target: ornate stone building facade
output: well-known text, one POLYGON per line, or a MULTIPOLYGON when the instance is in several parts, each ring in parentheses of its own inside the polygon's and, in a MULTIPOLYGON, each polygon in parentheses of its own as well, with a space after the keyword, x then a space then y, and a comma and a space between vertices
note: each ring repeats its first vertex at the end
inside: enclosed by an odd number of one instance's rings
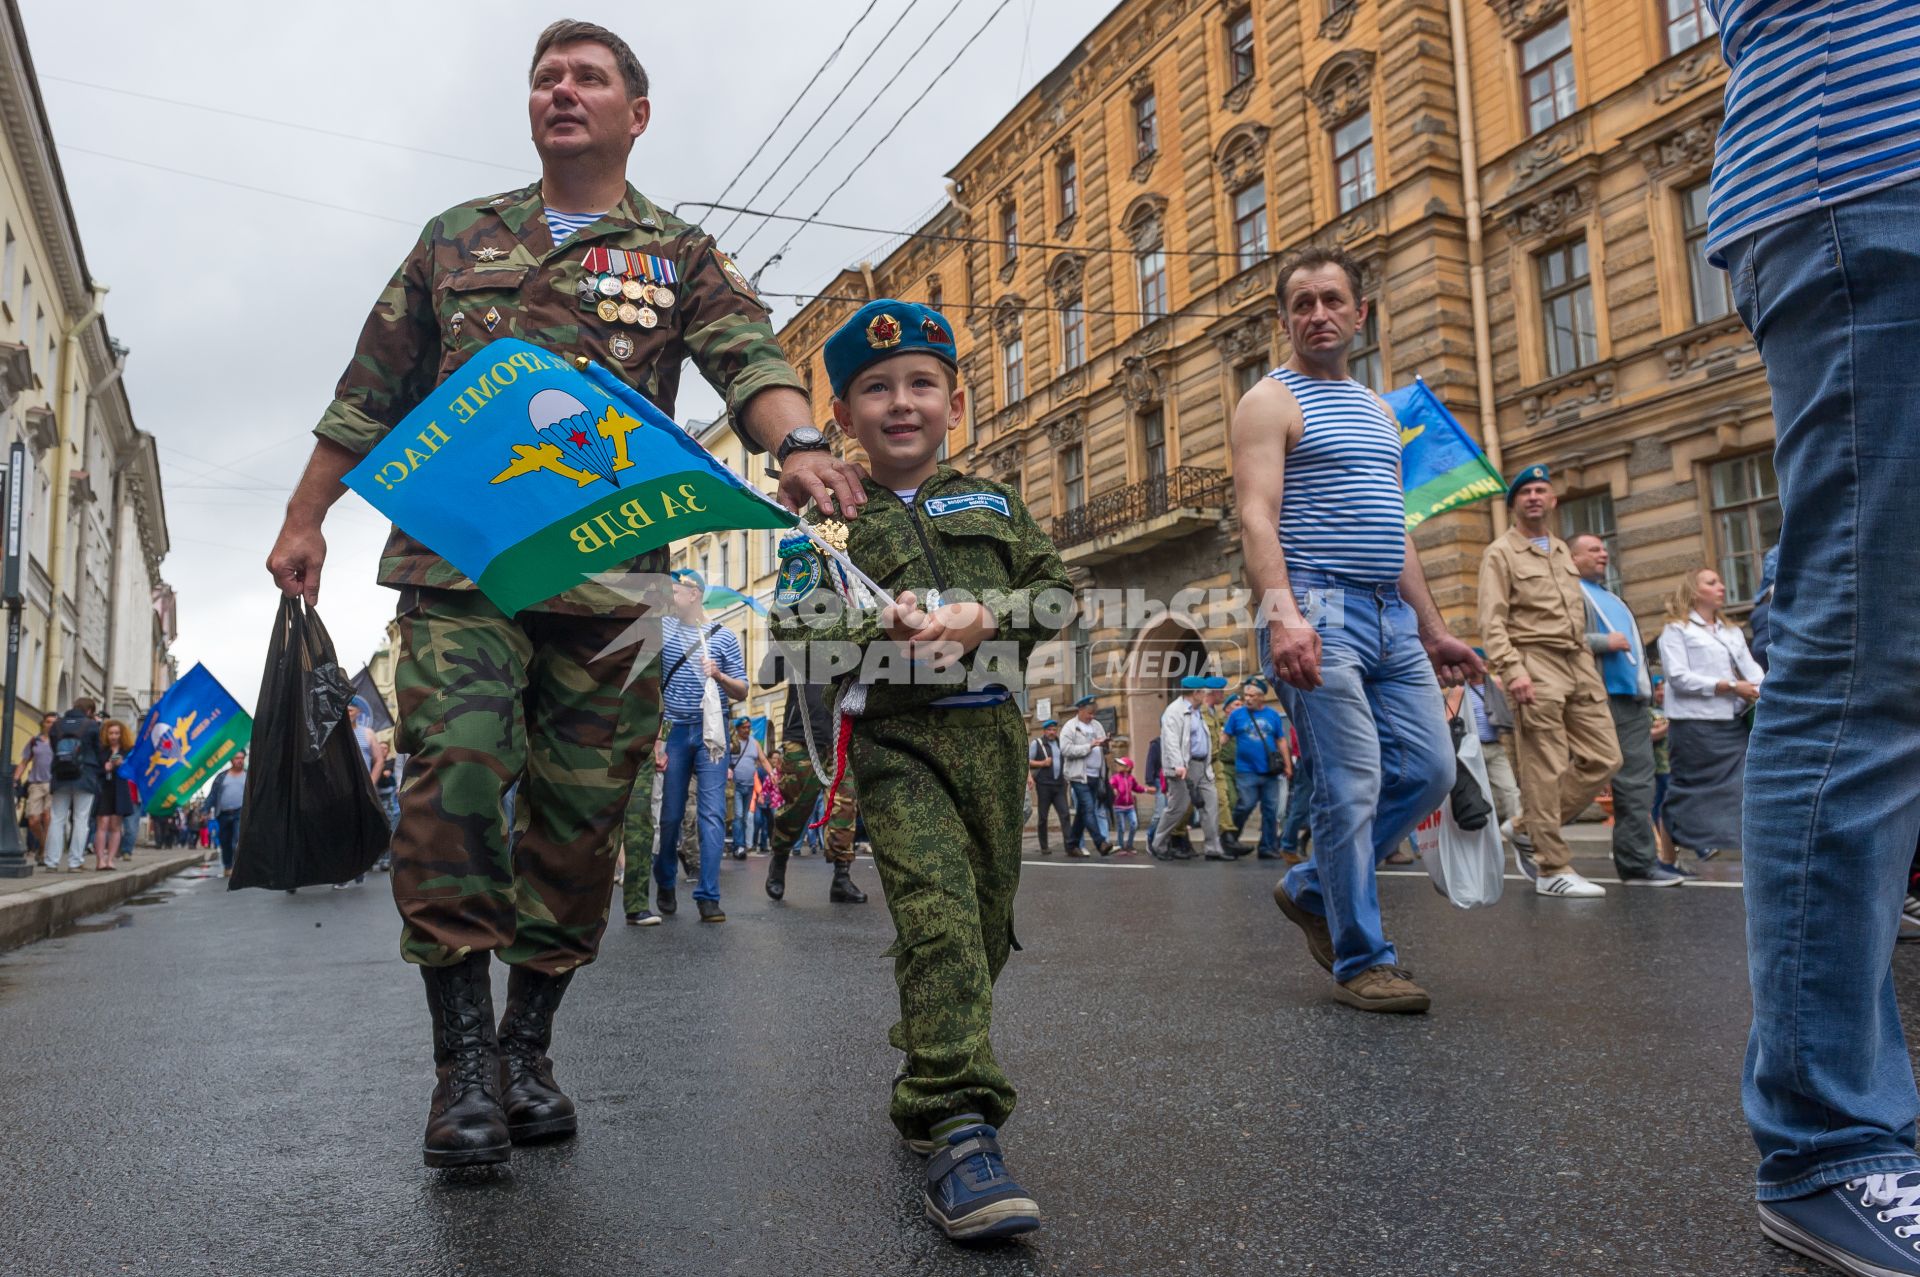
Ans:
MULTIPOLYGON (((1718 274, 1699 258, 1703 192, 1724 78, 1706 5, 1693 0, 1125 0, 952 169, 951 202, 883 261, 845 271, 782 329, 783 344, 812 381, 816 419, 830 416, 819 346, 843 317, 871 295, 926 300, 954 316, 971 414, 951 449, 960 465, 1019 486, 1083 586, 1175 599, 1181 591, 1236 589, 1242 580, 1226 435, 1233 404, 1286 353, 1274 296, 1276 259, 1307 242, 1340 244, 1364 262, 1373 316, 1354 344, 1355 374, 1383 391, 1424 377, 1508 472, 1537 460, 1554 466, 1567 492, 1566 529, 1596 529, 1612 540, 1624 592, 1648 626, 1659 624, 1659 597, 1688 564, 1714 561, 1748 595, 1778 521, 1766 451, 1773 437, 1763 376, 1718 274)), ((1182 656, 1210 656, 1230 676, 1255 668, 1244 625, 1204 599, 1138 625, 1102 616, 1055 648, 1034 693, 1057 705, 1091 689, 1141 749, 1182 656)), ((1430 521, 1416 539, 1454 628, 1472 633, 1477 556, 1503 512, 1482 507, 1430 521)))

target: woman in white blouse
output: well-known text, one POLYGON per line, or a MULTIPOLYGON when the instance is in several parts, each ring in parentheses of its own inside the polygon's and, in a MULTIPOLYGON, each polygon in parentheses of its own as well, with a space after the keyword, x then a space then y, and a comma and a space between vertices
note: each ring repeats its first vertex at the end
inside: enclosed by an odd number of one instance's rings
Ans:
POLYGON ((1745 711, 1759 698, 1764 673, 1749 653, 1742 631, 1720 617, 1727 589, 1715 571, 1701 566, 1689 572, 1667 602, 1667 622, 1658 643, 1667 692, 1664 710, 1669 721, 1671 776, 1664 816, 1672 841, 1706 859, 1724 849, 1739 847, 1748 727, 1745 711))

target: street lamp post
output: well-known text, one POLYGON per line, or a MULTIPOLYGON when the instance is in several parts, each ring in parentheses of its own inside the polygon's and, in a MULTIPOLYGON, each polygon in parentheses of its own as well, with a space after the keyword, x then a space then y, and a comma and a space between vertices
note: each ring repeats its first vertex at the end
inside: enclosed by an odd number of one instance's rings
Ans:
POLYGON ((17 440, 11 446, 5 471, 0 473, 0 507, 4 507, 4 567, 0 577, 0 599, 8 613, 4 705, 0 710, 0 740, 5 742, 5 758, 0 760, 0 841, 0 878, 23 878, 31 874, 16 815, 12 757, 23 600, 21 577, 21 562, 25 466, 25 445, 17 440))

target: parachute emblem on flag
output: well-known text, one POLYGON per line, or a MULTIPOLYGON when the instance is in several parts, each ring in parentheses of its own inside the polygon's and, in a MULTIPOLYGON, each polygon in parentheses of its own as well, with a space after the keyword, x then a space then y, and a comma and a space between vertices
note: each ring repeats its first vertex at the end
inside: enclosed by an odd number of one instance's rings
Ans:
POLYGON ((628 453, 628 434, 643 427, 640 422, 610 407, 597 422, 586 405, 573 395, 555 387, 536 392, 527 403, 528 419, 539 445, 513 444, 514 460, 490 481, 497 484, 542 470, 573 481, 582 489, 602 480, 618 488, 617 472, 633 468, 628 453))

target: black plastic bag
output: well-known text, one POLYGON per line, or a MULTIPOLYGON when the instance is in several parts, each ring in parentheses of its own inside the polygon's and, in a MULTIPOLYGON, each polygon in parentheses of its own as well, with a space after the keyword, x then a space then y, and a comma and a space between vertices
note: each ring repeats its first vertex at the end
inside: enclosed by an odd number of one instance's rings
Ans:
POLYGON ((228 889, 258 887, 276 890, 347 882, 368 871, 389 844, 390 828, 345 715, 352 687, 339 668, 331 640, 316 612, 306 609, 298 596, 283 599, 270 645, 256 713, 236 858, 228 889))

